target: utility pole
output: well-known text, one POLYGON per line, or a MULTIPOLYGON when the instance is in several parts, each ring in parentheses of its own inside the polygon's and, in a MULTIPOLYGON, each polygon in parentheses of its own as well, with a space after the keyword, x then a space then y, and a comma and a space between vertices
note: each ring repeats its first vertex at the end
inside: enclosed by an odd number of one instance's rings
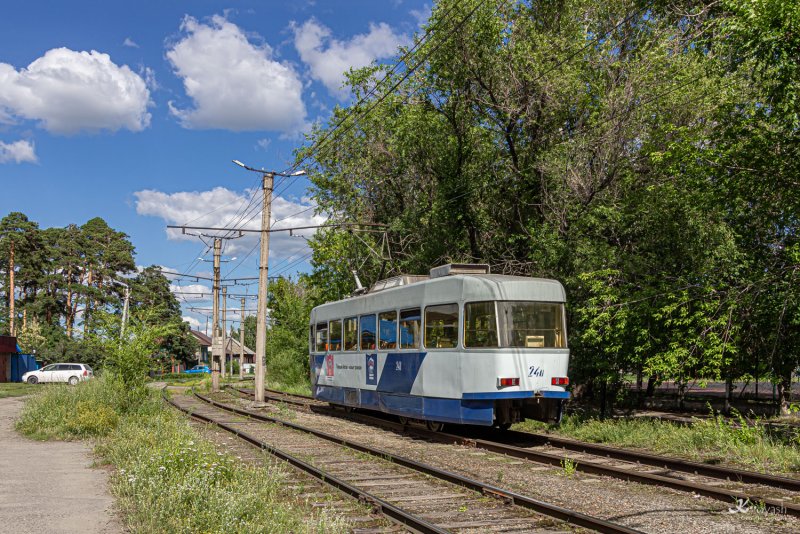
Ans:
POLYGON ((241 298, 241 304, 240 327, 240 344, 239 367, 239 379, 242 380, 243 378, 244 344, 245 334, 244 335, 245 321, 245 298, 241 298))
POLYGON ((124 340, 124 336, 129 313, 130 289, 129 285, 125 285, 125 292, 121 327, 120 338, 124 340))
POLYGON ((222 288, 222 346, 221 375, 222 379, 225 379, 226 373, 228 341, 227 322, 227 286, 222 288))
POLYGON ((259 269, 259 277, 257 311, 256 351, 255 386, 255 401, 263 404, 265 397, 266 367, 265 363, 266 353, 266 322, 268 287, 268 272, 270 225, 270 212, 274 181, 274 172, 263 172, 263 199, 259 269))
POLYGON ((249 171, 261 173, 263 180, 262 186, 263 198, 259 268, 259 274, 257 316, 256 348, 255 361, 256 366, 255 387, 255 403, 263 403, 265 398, 264 389, 266 377, 266 368, 265 364, 266 352, 266 324, 268 285, 268 269, 270 225, 270 211, 275 175, 293 177, 307 174, 303 169, 289 174, 252 168, 237 160, 232 162, 249 171))
POLYGON ((216 392, 220 392, 220 380, 219 357, 220 352, 219 329, 219 305, 220 271, 221 239, 217 237, 214 240, 213 278, 213 300, 212 333, 212 391, 216 392))

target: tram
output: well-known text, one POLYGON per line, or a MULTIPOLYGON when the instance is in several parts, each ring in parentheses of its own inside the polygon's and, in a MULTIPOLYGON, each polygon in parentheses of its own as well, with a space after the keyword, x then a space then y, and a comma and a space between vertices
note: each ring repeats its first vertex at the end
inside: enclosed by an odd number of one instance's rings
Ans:
POLYGON ((310 317, 310 363, 313 397, 333 404, 394 414, 404 422, 413 420, 425 422, 430 429, 438 430, 446 423, 507 427, 526 418, 559 423, 567 398, 569 350, 567 346, 565 308, 566 295, 562 284, 555 280, 491 274, 487 265, 451 264, 433 268, 428 275, 404 275, 380 281, 361 294, 313 308, 310 317))

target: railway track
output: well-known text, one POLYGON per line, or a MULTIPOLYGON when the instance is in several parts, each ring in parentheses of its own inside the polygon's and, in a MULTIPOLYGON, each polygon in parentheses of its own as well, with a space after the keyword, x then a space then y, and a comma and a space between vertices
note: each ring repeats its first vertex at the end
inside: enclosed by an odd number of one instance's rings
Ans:
MULTIPOLYGON (((469 429, 469 435, 427 431, 421 428, 413 428, 378 417, 364 414, 356 414, 358 420, 400 432, 407 432, 428 439, 471 446, 493 452, 554 466, 563 466, 566 457, 578 471, 682 491, 704 496, 728 503, 746 503, 757 504, 774 513, 800 517, 800 480, 721 466, 710 465, 646 453, 541 434, 521 432, 494 433, 493 439, 474 438, 475 429, 469 429)), ((342 413, 310 397, 267 390, 267 397, 272 400, 306 407, 316 412, 342 417, 342 413)), ((239 393, 252 395, 251 391, 239 389, 239 393)))
POLYGON ((378 511, 410 530, 417 532, 524 532, 557 529, 563 531, 563 523, 554 523, 553 519, 600 532, 619 533, 633 533, 637 531, 621 525, 514 493, 431 466, 296 424, 229 406, 195 393, 193 397, 179 396, 167 400, 175 407, 202 421, 208 422, 286 461, 321 481, 360 500, 371 504, 378 511))

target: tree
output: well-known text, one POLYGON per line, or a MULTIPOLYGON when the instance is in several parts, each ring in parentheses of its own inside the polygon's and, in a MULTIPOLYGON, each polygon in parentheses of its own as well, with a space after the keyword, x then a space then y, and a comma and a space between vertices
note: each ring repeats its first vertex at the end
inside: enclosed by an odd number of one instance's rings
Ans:
POLYGON ((27 218, 22 212, 12 212, 0 220, 0 262, 5 268, 5 276, 3 280, 8 308, 8 322, 7 331, 11 336, 16 333, 16 320, 15 297, 17 281, 15 281, 16 271, 21 265, 23 269, 27 267, 25 260, 27 255, 35 249, 38 225, 27 218))

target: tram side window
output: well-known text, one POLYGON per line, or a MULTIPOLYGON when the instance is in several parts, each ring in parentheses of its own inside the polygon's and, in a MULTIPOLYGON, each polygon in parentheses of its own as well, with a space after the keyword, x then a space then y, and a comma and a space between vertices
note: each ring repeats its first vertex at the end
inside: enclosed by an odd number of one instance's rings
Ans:
POLYGON ((404 349, 415 348, 419 348, 421 339, 421 311, 418 309, 404 310, 400 311, 400 335, 399 333, 400 348, 404 349))
POLYGON ((395 311, 379 313, 379 346, 381 350, 393 349, 397 349, 397 312, 395 311))
POLYGON ((425 346, 429 348, 452 348, 457 346, 459 312, 457 304, 446 304, 444 305, 429 306, 425 308, 425 346))
POLYGON ((486 302, 474 302, 465 304, 464 333, 464 347, 498 347, 497 320, 494 301, 488 301, 486 302))
POLYGON ((344 351, 354 351, 358 350, 358 320, 355 316, 344 320, 344 351))
POLYGON ((359 318, 359 326, 360 348, 362 350, 374 350, 376 347, 376 315, 366 315, 359 318))
POLYGON ((329 322, 329 346, 331 351, 342 351, 342 320, 335 320, 329 322))
POLYGON ((315 336, 315 348, 317 352, 323 352, 327 351, 328 337, 328 332, 327 323, 319 323, 316 325, 315 336))

